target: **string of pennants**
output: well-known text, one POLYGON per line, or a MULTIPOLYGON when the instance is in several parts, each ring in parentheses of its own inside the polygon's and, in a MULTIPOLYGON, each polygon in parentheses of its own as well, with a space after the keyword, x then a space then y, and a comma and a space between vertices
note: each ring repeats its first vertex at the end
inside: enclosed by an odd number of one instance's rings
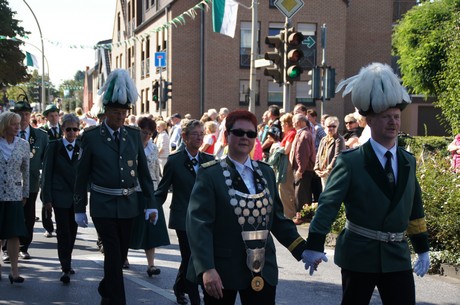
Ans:
MULTIPOLYGON (((197 10, 209 10, 209 5, 214 0, 203 0, 191 8, 182 13, 176 17, 160 26, 140 35, 132 37, 123 41, 115 43, 100 44, 94 45, 78 45, 74 44, 66 45, 60 42, 50 40, 45 37, 44 40, 51 44, 55 46, 66 47, 72 49, 97 49, 101 48, 106 49, 111 49, 115 46, 117 47, 125 45, 132 45, 137 41, 141 41, 150 36, 151 34, 159 32, 169 28, 181 26, 186 24, 186 16, 194 20, 197 15, 197 10)), ((22 41, 29 38, 28 36, 12 37, 0 35, 0 40, 22 41)))
MULTIPOLYGON (((41 86, 41 81, 40 83, 36 82, 29 82, 25 83, 21 83, 16 85, 16 86, 30 88, 37 88, 41 86)), ((76 85, 78 86, 67 85, 61 84, 59 87, 62 89, 73 90, 77 90, 75 91, 81 90, 85 89, 83 88, 85 87, 76 85)), ((53 84, 47 81, 45 81, 45 87, 48 87, 53 85, 53 84)))

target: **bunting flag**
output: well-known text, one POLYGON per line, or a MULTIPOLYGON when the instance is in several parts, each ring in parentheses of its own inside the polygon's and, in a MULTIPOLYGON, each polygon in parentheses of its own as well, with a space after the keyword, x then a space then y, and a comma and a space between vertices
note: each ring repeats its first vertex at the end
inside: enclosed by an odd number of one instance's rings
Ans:
MULTIPOLYGON (((151 35, 169 28, 181 26, 186 24, 186 16, 193 20, 194 20, 197 15, 197 10, 204 10, 208 11, 210 3, 217 2, 217 3, 224 1, 220 0, 201 0, 201 1, 189 9, 183 12, 179 15, 171 20, 166 22, 158 27, 151 29, 148 32, 135 36, 129 38, 120 42, 103 44, 91 45, 65 44, 59 41, 53 41, 45 37, 43 39, 52 45, 58 47, 66 47, 72 49, 111 49, 114 47, 118 47, 122 46, 131 45, 151 35)), ((14 41, 25 42, 30 38, 26 36, 16 37, 12 37, 0 35, 0 40, 9 40, 14 41)), ((233 2, 235 0, 230 0, 233 2)))
POLYGON ((26 65, 32 67, 39 68, 38 61, 36 57, 32 54, 26 51, 26 65))
POLYGON ((238 3, 233 0, 213 0, 212 12, 213 22, 213 28, 214 32, 220 33, 227 36, 234 37, 235 33, 237 17, 238 9, 238 3))

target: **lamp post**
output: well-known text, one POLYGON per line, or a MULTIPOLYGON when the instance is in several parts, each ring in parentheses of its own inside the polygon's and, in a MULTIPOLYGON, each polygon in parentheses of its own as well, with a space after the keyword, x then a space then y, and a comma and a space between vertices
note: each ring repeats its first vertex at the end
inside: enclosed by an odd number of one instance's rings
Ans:
POLYGON ((37 18, 36 17, 34 12, 26 1, 27 0, 23 0, 23 1, 27 6, 31 12, 37 24, 39 30, 41 42, 41 46, 42 50, 41 49, 42 57, 42 87, 41 98, 41 102, 42 112, 45 108, 46 104, 46 98, 45 77, 45 61, 44 48, 44 44, 43 37, 40 25, 37 18))

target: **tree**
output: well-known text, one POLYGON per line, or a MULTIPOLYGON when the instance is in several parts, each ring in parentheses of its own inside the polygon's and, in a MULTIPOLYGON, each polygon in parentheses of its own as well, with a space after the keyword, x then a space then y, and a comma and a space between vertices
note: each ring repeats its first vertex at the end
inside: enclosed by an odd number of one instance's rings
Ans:
MULTIPOLYGON (((19 40, 0 39, 0 87, 5 86, 9 84, 13 85, 29 80, 29 75, 26 67, 23 63, 25 56, 19 48, 24 43, 19 40)), ((10 37, 24 36, 30 32, 23 31, 25 30, 17 24, 20 22, 12 17, 17 13, 11 11, 6 0, 0 0, 0 31, 1 35, 10 37)))
POLYGON ((459 111, 452 107, 452 101, 445 100, 454 97, 446 93, 458 92, 459 83, 458 64, 458 57, 460 53, 458 46, 459 40, 455 40, 459 30, 458 23, 460 8, 460 0, 440 0, 431 2, 424 2, 408 11, 396 27, 393 36, 393 54, 399 57, 398 61, 401 71, 403 84, 409 88, 411 93, 434 97, 438 100, 435 104, 440 108, 452 131, 459 129, 460 123, 459 111))

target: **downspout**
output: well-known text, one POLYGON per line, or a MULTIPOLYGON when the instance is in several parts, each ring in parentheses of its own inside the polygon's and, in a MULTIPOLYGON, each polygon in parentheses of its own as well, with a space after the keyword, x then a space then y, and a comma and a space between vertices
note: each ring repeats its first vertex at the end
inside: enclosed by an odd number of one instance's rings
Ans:
POLYGON ((205 39, 204 41, 205 35, 205 28, 204 21, 205 15, 204 10, 200 10, 201 12, 200 34, 200 105, 199 110, 200 108, 199 118, 204 112, 204 100, 205 94, 204 90, 205 88, 204 69, 205 59, 204 55, 205 45, 204 46, 205 39))

